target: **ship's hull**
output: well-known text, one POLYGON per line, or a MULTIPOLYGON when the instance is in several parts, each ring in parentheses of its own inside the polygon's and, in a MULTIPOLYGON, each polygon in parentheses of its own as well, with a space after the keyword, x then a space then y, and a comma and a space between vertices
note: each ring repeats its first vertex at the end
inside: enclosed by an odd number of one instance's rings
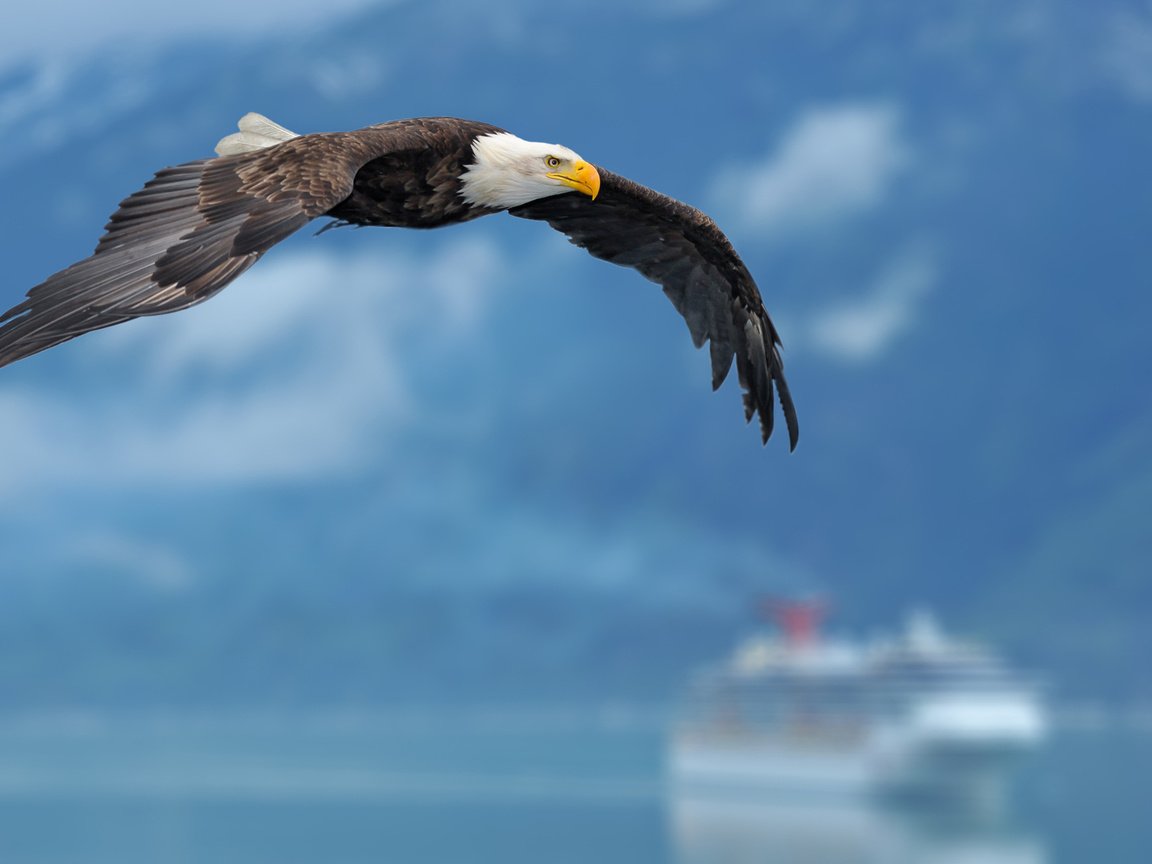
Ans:
POLYGON ((815 743, 703 741, 680 737, 674 738, 667 758, 668 778, 675 790, 697 793, 765 794, 818 799, 902 798, 915 800, 958 799, 982 800, 998 797, 1009 775, 1029 748, 1019 742, 1010 746, 1002 742, 982 746, 919 742, 887 743, 877 739, 862 740, 852 746, 835 745, 822 747, 815 743))
POLYGON ((758 792, 774 791, 786 794, 820 796, 856 796, 866 793, 872 784, 872 769, 864 749, 859 747, 830 749, 792 748, 769 742, 724 744, 676 739, 667 759, 669 779, 677 788, 703 792, 758 792))

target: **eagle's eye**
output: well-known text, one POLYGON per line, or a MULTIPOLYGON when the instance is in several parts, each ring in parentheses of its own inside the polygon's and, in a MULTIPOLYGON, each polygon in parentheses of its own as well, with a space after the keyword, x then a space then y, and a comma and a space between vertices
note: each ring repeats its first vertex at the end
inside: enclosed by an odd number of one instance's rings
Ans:
POLYGON ((550 155, 545 158, 545 162, 548 168, 554 169, 560 166, 561 160, 557 157, 550 155))

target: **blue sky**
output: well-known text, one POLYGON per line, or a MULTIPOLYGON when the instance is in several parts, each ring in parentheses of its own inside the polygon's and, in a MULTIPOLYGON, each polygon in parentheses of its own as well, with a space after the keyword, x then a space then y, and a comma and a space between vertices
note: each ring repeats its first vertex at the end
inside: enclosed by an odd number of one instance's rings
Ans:
POLYGON ((9 527, 31 571, 76 573, 95 560, 159 587, 208 584, 214 575, 251 568, 245 548, 296 548, 275 532, 318 533, 299 559, 319 572, 375 566, 382 523, 413 527, 395 542, 420 580, 483 571, 616 581, 674 570, 722 598, 728 571, 838 585, 857 595, 934 592, 958 607, 978 595, 969 571, 990 582, 1023 569, 1058 501, 1094 513, 1116 503, 1079 494, 1095 467, 1067 467, 1124 433, 1138 403, 1098 383, 1130 380, 1146 343, 1135 316, 1118 313, 1146 280, 1139 237, 1143 162, 1119 145, 1143 134, 1152 97, 1152 19, 1145 8, 1116 2, 1082 16, 1073 2, 966 3, 937 14, 891 6, 865 16, 866 2, 692 2, 591 8, 618 28, 600 33, 600 62, 579 67, 588 83, 575 106, 523 73, 533 63, 559 79, 586 55, 584 40, 548 32, 548 9, 522 0, 493 0, 444 28, 452 56, 430 65, 418 38, 381 42, 378 29, 420 33, 465 4, 405 5, 389 14, 324 31, 314 11, 299 3, 196 8, 203 35, 235 34, 234 42, 203 54, 138 48, 195 34, 168 8, 38 6, 0 33, 0 171, 12 193, 44 201, 38 221, 13 220, 6 300, 89 252, 114 204, 161 166, 204 155, 250 109, 304 132, 450 109, 573 146, 587 158, 705 208, 744 254, 781 333, 804 432, 794 455, 777 438, 765 449, 742 421, 736 379, 710 394, 707 355, 694 350, 673 307, 640 276, 591 259, 544 226, 498 217, 443 232, 299 232, 210 302, 180 314, 113 327, 6 368, 0 386, 0 451, 8 454, 0 513, 57 538, 48 564, 34 532, 9 527), (248 504, 207 544, 214 516, 248 504), (1083 365, 1066 366, 1069 338, 1083 343, 1083 365), (73 172, 44 170, 67 151, 73 172), (44 59, 17 67, 13 50, 44 59), (282 489, 297 506, 278 510, 282 489))

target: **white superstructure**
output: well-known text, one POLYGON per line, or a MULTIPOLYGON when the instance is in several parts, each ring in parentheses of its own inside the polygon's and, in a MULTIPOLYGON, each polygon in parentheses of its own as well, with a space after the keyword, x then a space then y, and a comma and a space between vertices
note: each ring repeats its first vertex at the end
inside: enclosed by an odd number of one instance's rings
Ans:
POLYGON ((1036 687, 1010 670, 985 646, 946 637, 926 613, 914 614, 900 636, 866 643, 824 639, 817 634, 820 607, 791 604, 776 607, 783 635, 759 635, 739 645, 728 661, 693 678, 669 743, 669 778, 680 788, 804 793, 930 797, 998 794, 1000 784, 1018 757, 1039 745, 1045 733, 1045 715, 1036 687))

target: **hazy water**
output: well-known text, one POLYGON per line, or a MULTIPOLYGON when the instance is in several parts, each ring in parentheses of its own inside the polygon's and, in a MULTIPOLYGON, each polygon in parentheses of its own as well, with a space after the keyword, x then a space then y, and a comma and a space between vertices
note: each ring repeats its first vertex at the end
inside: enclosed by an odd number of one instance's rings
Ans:
POLYGON ((449 714, 208 717, 38 717, 0 721, 0 861, 34 864, 154 864, 211 862, 353 864, 486 864, 593 862, 600 864, 926 864, 962 861, 966 864, 1147 863, 1152 845, 1152 734, 1126 728, 1063 733, 1025 770, 1010 816, 975 820, 945 814, 883 812, 859 806, 795 806, 780 802, 668 798, 661 782, 662 724, 659 716, 632 712, 588 714, 489 711, 449 714))

